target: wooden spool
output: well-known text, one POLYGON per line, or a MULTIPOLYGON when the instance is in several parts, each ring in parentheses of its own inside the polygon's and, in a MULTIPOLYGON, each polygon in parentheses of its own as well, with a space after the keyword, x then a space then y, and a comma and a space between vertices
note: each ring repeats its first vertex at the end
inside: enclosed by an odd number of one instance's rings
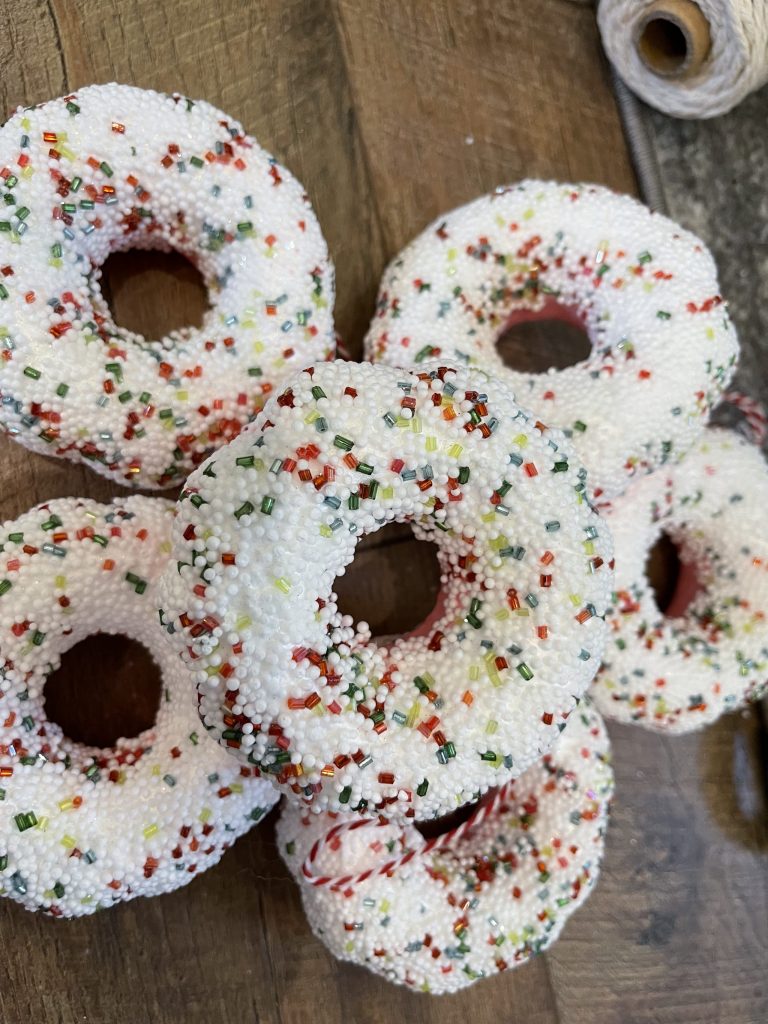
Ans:
POLYGON ((702 68, 709 54, 711 47, 710 25, 699 5, 691 0, 657 0, 644 10, 635 27, 634 44, 641 59, 651 72, 662 78, 682 80, 694 77, 702 68))

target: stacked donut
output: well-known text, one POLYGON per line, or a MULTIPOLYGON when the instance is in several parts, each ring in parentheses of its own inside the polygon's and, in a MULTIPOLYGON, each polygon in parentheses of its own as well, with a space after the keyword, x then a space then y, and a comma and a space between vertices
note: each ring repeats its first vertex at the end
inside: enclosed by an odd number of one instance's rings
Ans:
POLYGON ((316 933, 336 955, 425 992, 450 992, 524 962, 552 942, 598 878, 613 782, 603 714, 677 732, 702 724, 758 694, 768 661, 768 547, 761 529, 768 479, 758 450, 730 432, 704 428, 734 369, 738 345, 707 250, 698 239, 632 201, 599 188, 524 181, 438 219, 387 268, 366 345, 370 363, 333 362, 333 273, 319 226, 298 183, 228 117, 203 103, 117 86, 97 86, 15 115, 0 132, 0 169, 7 219, 0 222, 0 416, 7 433, 34 450, 85 463, 116 481, 159 488, 184 482, 177 505, 138 496, 100 506, 86 499, 51 501, 2 526, 0 586, 0 893, 55 916, 72 917, 136 896, 168 891, 192 879, 284 795, 277 840, 316 933), (43 686, 67 649, 94 631, 130 633, 150 650, 164 676, 163 703, 152 728, 107 750, 76 745, 45 714, 43 686), (384 643, 339 609, 334 587, 364 538, 394 521, 437 547, 442 580, 437 606, 420 628, 384 643), (117 328, 98 288, 100 269, 109 252, 128 247, 176 248, 200 266, 212 303, 203 325, 154 342, 117 328), (576 367, 527 376, 504 367, 495 345, 503 331, 522 319, 565 317, 588 332, 592 354, 576 367), (665 618, 645 577, 645 555, 663 530, 679 544, 686 571, 665 618))
POLYGON ((281 853, 300 884, 310 924, 333 952, 402 983, 437 993, 451 991, 525 961, 553 940, 598 876, 612 785, 607 738, 598 714, 582 701, 602 658, 612 581, 612 547, 604 524, 587 502, 587 475, 566 437, 519 407, 508 384, 478 369, 433 362, 413 369, 338 362, 309 367, 267 405, 249 428, 187 479, 174 526, 174 567, 163 576, 161 620, 197 684, 203 725, 242 763, 272 777, 288 799, 278 831, 281 853), (333 587, 362 538, 392 521, 409 522, 418 538, 437 545, 442 585, 437 607, 422 627, 381 647, 366 628, 339 612, 333 587), (442 819, 463 804, 475 807, 472 819, 426 842, 419 831, 425 820, 442 819))
MULTIPOLYGON (((768 474, 758 447, 734 432, 704 426, 731 379, 738 354, 737 338, 718 288, 716 269, 706 247, 694 236, 632 200, 600 188, 527 181, 478 200, 435 221, 391 263, 385 272, 365 349, 372 359, 412 366, 427 358, 449 356, 484 367, 511 382, 519 399, 570 436, 589 469, 590 491, 614 536, 617 581, 607 617, 612 634, 591 695, 605 716, 678 733, 698 727, 762 694, 768 677, 768 535, 763 526, 768 474), (591 343, 591 354, 575 366, 527 375, 505 367, 495 345, 506 329, 528 319, 559 319, 582 325, 591 343), (682 568, 670 607, 660 610, 646 572, 647 557, 663 533, 678 547, 682 568)), ((745 411, 757 442, 763 440, 765 417, 748 401, 745 411)))
MULTIPOLYGON (((117 482, 155 488, 177 485, 207 454, 240 431, 295 368, 334 356, 333 271, 319 226, 300 184, 225 114, 202 102, 117 85, 93 86, 35 108, 21 109, 0 129, 0 183, 5 211, 0 220, 0 420, 9 435, 37 452, 83 462, 117 482), (101 267, 109 253, 128 248, 175 249, 201 269, 211 304, 200 330, 180 330, 155 342, 115 326, 99 286, 101 267)), ((85 499, 59 499, 33 509, 2 527, 0 586, 0 894, 56 917, 75 917, 134 897, 172 891, 218 861, 225 849, 275 805, 277 792, 256 766, 239 765, 205 734, 187 672, 164 641, 157 619, 159 577, 171 562, 173 505, 159 499, 134 497, 104 505, 85 499), (138 736, 100 749, 72 741, 45 713, 44 685, 68 649, 96 632, 128 634, 148 648, 162 676, 162 699, 153 725, 138 736)))

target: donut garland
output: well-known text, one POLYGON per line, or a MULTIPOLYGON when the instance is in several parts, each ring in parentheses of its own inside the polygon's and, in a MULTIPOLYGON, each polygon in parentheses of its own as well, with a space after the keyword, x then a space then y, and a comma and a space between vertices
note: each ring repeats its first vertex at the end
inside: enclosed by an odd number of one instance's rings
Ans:
POLYGON ((337 958, 365 966, 388 980, 435 994, 459 991, 479 979, 519 966, 554 942, 572 913, 584 902, 599 874, 613 782, 608 737, 599 715, 587 705, 574 712, 552 750, 517 779, 486 796, 468 823, 427 842, 412 824, 403 826, 348 814, 312 813, 293 802, 284 802, 277 828, 278 849, 301 890, 303 904, 313 931, 337 958))
POLYGON ((305 370, 268 404, 249 429, 189 478, 178 507, 172 564, 163 577, 161 618, 171 641, 195 674, 204 726, 232 753, 270 775, 284 788, 322 808, 425 818, 442 814, 523 772, 549 748, 598 668, 604 639, 604 611, 612 583, 610 539, 585 498, 585 472, 562 437, 519 409, 508 386, 476 370, 435 365, 416 371, 338 362, 305 370), (443 576, 440 611, 425 635, 405 637, 381 648, 337 610, 332 582, 352 559, 358 539, 392 521, 410 521, 418 538, 435 542, 443 576))
POLYGON ((92 86, 35 108, 21 108, 0 130, 0 190, 6 203, 0 221, 0 418, 7 432, 35 451, 83 462, 119 483, 162 488, 178 483, 214 449, 233 437, 291 372, 333 355, 333 271, 318 223, 300 184, 230 118, 205 102, 112 84, 92 86), (131 248, 175 249, 196 265, 206 282, 211 305, 200 328, 175 331, 155 342, 116 326, 99 287, 101 267, 110 253, 131 248))
POLYGON ((699 728, 764 693, 768 676, 768 469, 759 449, 731 430, 711 429, 681 463, 637 482, 604 513, 616 542, 616 590, 608 617, 611 634, 592 693, 604 716, 662 731, 682 733, 699 728), (682 563, 681 586, 666 616, 659 609, 645 573, 647 555, 663 531, 678 544, 682 563))
POLYGON ((40 909, 55 917, 76 917, 139 896, 150 896, 180 888, 217 861, 234 840, 262 817, 277 800, 276 790, 253 769, 237 765, 201 728, 187 672, 165 643, 157 624, 156 582, 170 554, 171 502, 135 496, 106 505, 74 498, 51 501, 1 526, 3 578, 0 582, 0 893, 31 909, 40 909), (70 741, 46 715, 43 689, 47 675, 56 668, 63 652, 95 632, 128 634, 146 646, 162 671, 163 691, 155 725, 133 739, 122 739, 106 750, 70 741))
POLYGON ((392 365, 414 367, 427 358, 477 365, 509 382, 520 403, 552 426, 564 429, 589 471, 594 498, 605 501, 625 491, 629 478, 679 458, 697 438, 712 406, 731 379, 737 354, 737 337, 720 294, 714 260, 700 239, 634 200, 597 186, 525 181, 480 198, 437 219, 389 264, 381 282, 377 311, 366 338, 366 357, 392 365), (495 345, 505 328, 520 320, 551 316, 581 321, 592 343, 592 355, 572 367, 529 375, 505 367, 495 345))

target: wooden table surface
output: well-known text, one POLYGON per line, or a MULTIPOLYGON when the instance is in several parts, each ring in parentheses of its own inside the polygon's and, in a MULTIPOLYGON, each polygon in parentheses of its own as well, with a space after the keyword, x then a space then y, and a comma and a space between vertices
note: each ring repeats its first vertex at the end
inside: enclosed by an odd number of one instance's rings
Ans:
MULTIPOLYGON (((666 740, 633 728, 611 728, 618 785, 602 880, 551 951, 519 969, 444 999, 413 994, 330 958, 304 922, 297 891, 278 858, 270 821, 241 840, 216 868, 172 896, 136 901, 76 922, 52 921, 0 900, 0 1020, 5 1024, 243 1024, 247 1022, 460 1022, 479 1024, 763 1024, 768 1018, 768 841, 757 718, 731 715, 701 735, 666 740)), ((301 179, 311 196, 337 265, 337 325, 351 351, 358 354, 384 262, 435 215, 498 185, 527 175, 592 180, 632 193, 636 188, 590 7, 561 0, 239 0, 2 0, 0 110, 39 102, 92 82, 118 81, 205 98, 234 116, 301 179)), ((73 734, 103 736, 143 724, 153 705, 152 668, 134 651, 102 639, 67 660, 50 701, 73 734), (87 716, 72 702, 91 704, 87 716)), ((154 335, 194 319, 205 303, 193 274, 161 258, 113 260, 105 276, 117 322, 154 335)), ((428 606, 435 584, 430 551, 402 534, 377 538, 357 557, 343 591, 344 608, 388 631, 401 628, 392 585, 398 566, 409 564, 414 614, 428 606)), ((0 438, 0 518, 11 518, 36 502, 64 494, 106 498, 122 490, 80 468, 32 455, 0 438)))

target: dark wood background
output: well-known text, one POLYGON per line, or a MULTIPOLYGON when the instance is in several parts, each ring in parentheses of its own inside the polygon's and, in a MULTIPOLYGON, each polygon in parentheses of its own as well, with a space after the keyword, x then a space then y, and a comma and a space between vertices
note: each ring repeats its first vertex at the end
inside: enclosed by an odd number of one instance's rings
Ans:
MULTIPOLYGON (((636 729, 612 728, 618 788, 602 880, 550 953, 513 972, 482 983, 458 996, 441 999, 414 995, 330 958, 304 922, 297 891, 278 860, 270 821, 239 842, 218 867, 174 895, 131 903, 76 922, 54 922, 0 900, 0 1019, 6 1024, 214 1024, 393 1021, 489 1024, 763 1024, 768 1018, 768 832, 756 716, 729 716, 702 735, 666 740, 636 729)), ((0 0, 0 110, 45 100, 88 83, 115 80, 205 98, 233 115, 304 182, 321 221, 338 269, 337 324, 351 352, 359 353, 383 263, 434 216, 497 185, 528 175, 597 181, 631 193, 636 187, 590 7, 559 0, 218 0, 0 0)), ((122 727, 138 729, 152 712, 156 680, 141 653, 102 639, 70 657, 52 689, 51 706, 74 734, 109 737, 122 727), (72 704, 78 694, 92 706, 86 718, 72 704), (96 689, 105 695, 94 710, 91 695, 96 689)), ((118 322, 153 335, 198 318, 205 301, 193 273, 171 260, 126 256, 110 262, 104 278, 118 322)), ((407 626, 395 613, 394 574, 407 559, 413 582, 412 617, 428 608, 436 580, 430 550, 390 531, 361 551, 344 585, 344 608, 387 632, 407 626)), ((87 471, 32 455, 0 438, 0 518, 13 517, 35 503, 61 494, 105 499, 122 491, 87 471)))

